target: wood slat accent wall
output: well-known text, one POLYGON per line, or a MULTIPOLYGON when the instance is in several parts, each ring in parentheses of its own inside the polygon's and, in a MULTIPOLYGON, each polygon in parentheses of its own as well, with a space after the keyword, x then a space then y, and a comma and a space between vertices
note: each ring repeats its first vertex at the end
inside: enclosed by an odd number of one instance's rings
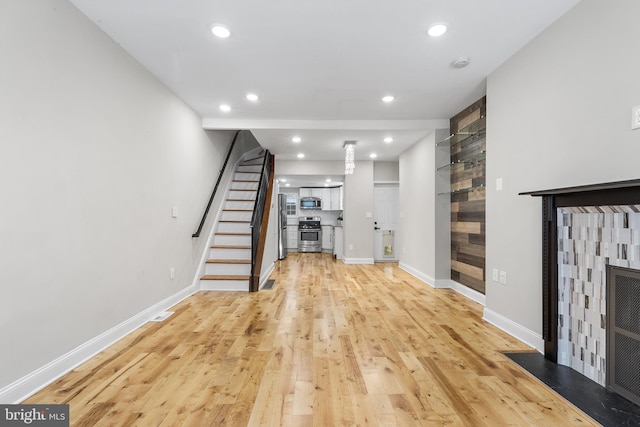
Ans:
MULTIPOLYGON (((484 294, 485 286, 485 188, 451 195, 451 279, 484 294)), ((456 190, 486 184, 486 172, 485 161, 478 164, 455 168, 451 172, 451 189, 456 190)), ((450 129, 453 134, 486 114, 486 97, 484 97, 450 119, 450 129)), ((451 146, 451 161, 469 158, 479 154, 486 150, 486 137, 472 138, 451 146)))

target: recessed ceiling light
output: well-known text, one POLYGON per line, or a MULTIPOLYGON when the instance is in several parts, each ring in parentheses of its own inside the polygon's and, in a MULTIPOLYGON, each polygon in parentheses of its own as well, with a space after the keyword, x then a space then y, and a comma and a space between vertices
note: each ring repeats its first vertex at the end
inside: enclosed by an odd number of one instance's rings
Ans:
POLYGON ((284 178, 281 178, 280 180, 281 182, 285 182, 288 181, 284 178))
POLYGON ((286 183, 285 186, 288 187, 291 185, 288 183, 286 183))
POLYGON ((253 93, 249 93, 246 95, 246 99, 254 102, 258 100, 259 99, 258 95, 257 95, 253 93))
POLYGON ((330 184, 326 183, 324 185, 325 187, 329 187, 327 186, 330 184))
POLYGON ((303 153, 299 153, 298 152, 297 157, 301 159, 304 158, 305 155, 303 153))
POLYGON ((332 181, 330 178, 327 178, 326 181, 328 183, 332 181))
POLYGON ((229 105, 225 104, 221 104, 219 107, 220 110, 224 112, 228 112, 232 109, 231 108, 229 105))
POLYGON ((225 26, 220 24, 213 24, 211 27, 211 32, 216 36, 220 38, 228 38, 231 34, 230 30, 225 26))
POLYGON ((391 137, 385 137, 384 140, 385 143, 389 143, 393 142, 393 138, 391 137))
POLYGON ((429 36, 434 37, 438 37, 443 35, 447 30, 447 25, 444 23, 435 23, 429 27, 428 34, 429 36))
POLYGON ((295 143, 300 143, 302 139, 302 138, 298 136, 295 136, 291 138, 291 141, 295 143))
POLYGON ((376 153, 372 153, 368 156, 371 158, 372 158, 372 159, 377 157, 377 154, 376 153))
POLYGON ((391 95, 386 95, 388 96, 384 96, 382 99, 383 102, 388 103, 392 102, 395 98, 395 97, 391 95))

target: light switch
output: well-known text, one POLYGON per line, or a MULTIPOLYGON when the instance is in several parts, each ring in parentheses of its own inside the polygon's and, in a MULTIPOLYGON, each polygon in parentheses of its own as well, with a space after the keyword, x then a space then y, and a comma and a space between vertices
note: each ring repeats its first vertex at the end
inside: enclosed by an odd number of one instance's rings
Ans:
POLYGON ((496 181, 496 191, 502 191, 503 189, 503 179, 501 178, 497 178, 496 181))
POLYGON ((494 282, 498 282, 499 278, 499 273, 498 269, 494 268, 493 267, 492 274, 492 279, 494 282))
POLYGON ((174 206, 171 211, 171 215, 173 218, 177 218, 178 216, 178 208, 174 206))
POLYGON ((366 214, 366 218, 372 218, 372 214, 371 212, 367 212, 366 214))
POLYGON ((636 106, 632 108, 632 121, 631 126, 632 130, 640 128, 640 106, 636 106))

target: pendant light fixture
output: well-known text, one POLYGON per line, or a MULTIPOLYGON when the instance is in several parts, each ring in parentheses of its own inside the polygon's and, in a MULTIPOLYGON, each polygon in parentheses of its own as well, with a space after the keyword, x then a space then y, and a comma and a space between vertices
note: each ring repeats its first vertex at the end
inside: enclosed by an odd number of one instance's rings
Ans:
POLYGON ((355 146, 357 141, 344 141, 345 157, 345 175, 349 175, 353 174, 355 166, 355 146))

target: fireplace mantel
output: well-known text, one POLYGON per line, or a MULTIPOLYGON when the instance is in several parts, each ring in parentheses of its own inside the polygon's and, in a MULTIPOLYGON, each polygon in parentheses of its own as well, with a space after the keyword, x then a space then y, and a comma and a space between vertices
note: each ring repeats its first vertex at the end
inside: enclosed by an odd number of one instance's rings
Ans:
POLYGON ((557 261, 558 245, 558 223, 557 214, 558 208, 566 207, 595 206, 640 205, 640 179, 630 180, 534 191, 518 193, 522 195, 528 195, 534 197, 542 197, 542 274, 543 336, 545 343, 545 357, 557 364, 558 338, 558 265, 557 261))

